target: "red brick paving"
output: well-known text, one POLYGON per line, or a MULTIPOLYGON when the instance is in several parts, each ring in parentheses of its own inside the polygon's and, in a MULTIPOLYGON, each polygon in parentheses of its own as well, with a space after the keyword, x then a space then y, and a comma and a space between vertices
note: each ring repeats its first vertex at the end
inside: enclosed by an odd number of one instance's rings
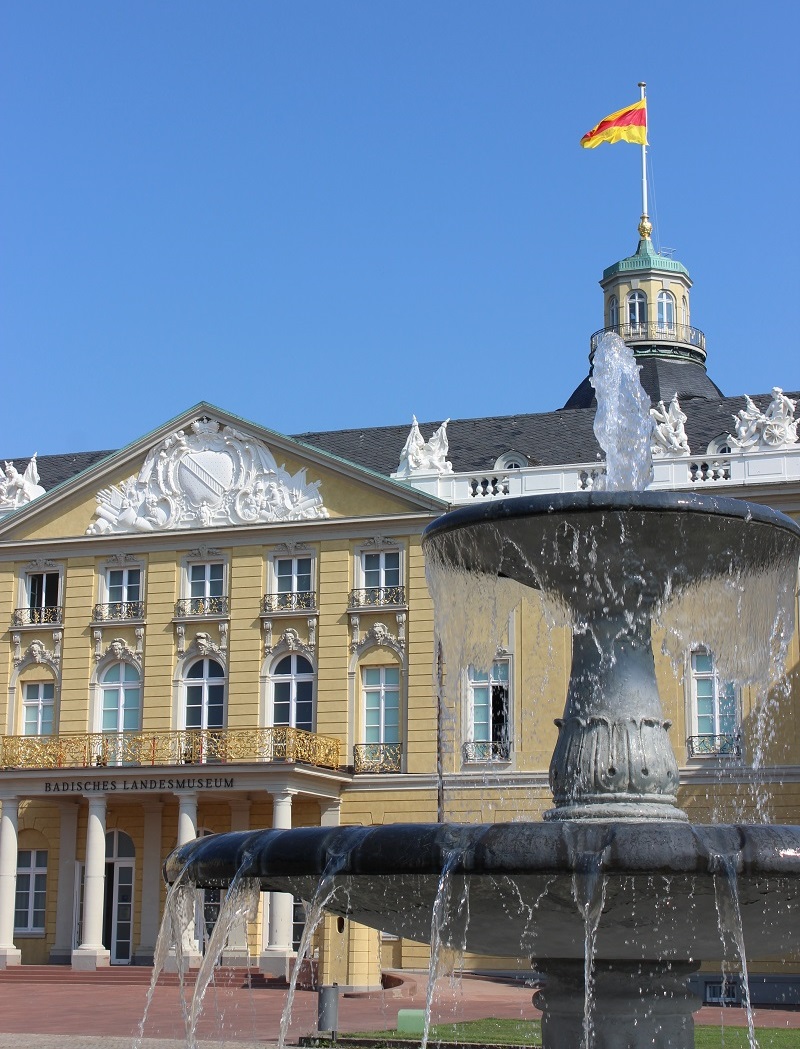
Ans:
MULTIPOLYGON (((9 1033, 115 1036, 134 1038, 139 1032, 147 989, 144 984, 115 979, 101 984, 87 978, 75 981, 67 969, 61 977, 43 982, 26 981, 17 970, 12 979, 0 973, 0 1032, 9 1033)), ((240 974, 222 973, 209 989, 197 1033, 202 1040, 275 1042, 287 993, 284 987, 247 988, 240 974)), ((504 981, 465 977, 461 983, 440 982, 434 1004, 434 1021, 442 1023, 488 1017, 532 1020, 540 1015, 531 1003, 532 988, 504 981)), ((339 1010, 339 1029, 341 1033, 395 1028, 398 1008, 424 1008, 426 977, 418 974, 407 980, 401 992, 388 992, 367 996, 341 996, 339 1010)), ((158 984, 144 1030, 146 1038, 183 1038, 185 1032, 179 986, 158 984)), ((317 993, 301 990, 296 995, 288 1040, 316 1032, 317 993)), ((743 1010, 703 1007, 696 1016, 696 1023, 746 1026, 743 1010)), ((756 1010, 757 1026, 800 1028, 800 1011, 756 1010)))

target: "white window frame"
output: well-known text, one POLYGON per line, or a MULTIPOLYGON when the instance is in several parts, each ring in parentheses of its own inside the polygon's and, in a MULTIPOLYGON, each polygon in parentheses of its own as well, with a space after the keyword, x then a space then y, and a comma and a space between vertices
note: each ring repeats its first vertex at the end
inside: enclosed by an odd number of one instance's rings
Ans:
POLYGON ((647 295, 642 289, 634 289, 628 295, 626 301, 626 312, 627 322, 632 331, 639 331, 647 328, 649 307, 647 295))
POLYGON ((187 558, 183 563, 181 577, 181 602, 197 601, 201 610, 188 612, 185 618, 192 619, 205 617, 227 619, 229 615, 229 562, 227 556, 214 554, 206 557, 187 558), (221 594, 209 594, 211 580, 208 569, 221 564, 221 594), (205 570, 203 582, 203 596, 197 596, 192 593, 193 583, 200 581, 192 579, 193 570, 202 566, 205 570), (214 610, 213 601, 217 597, 220 601, 220 611, 214 610), (209 602, 207 608, 204 602, 209 602))
POLYGON ((101 596, 100 603, 108 605, 126 605, 137 603, 144 605, 145 583, 145 575, 144 566, 139 563, 127 563, 123 565, 111 564, 103 566, 99 592, 101 596), (111 597, 112 585, 110 578, 113 572, 119 572, 123 574, 122 595, 118 600, 111 597), (130 597, 130 572, 139 572, 138 597, 130 597))
POLYGON ((465 735, 468 746, 465 751, 465 760, 469 762, 505 762, 511 760, 513 745, 513 667, 510 655, 498 655, 493 661, 484 681, 478 678, 479 671, 471 665, 465 673, 466 708, 467 722, 465 735), (480 735, 489 735, 489 739, 476 739, 475 700, 475 689, 489 687, 487 731, 480 735), (495 739, 493 712, 495 688, 505 688, 505 720, 503 737, 495 739), (506 678, 494 673, 495 667, 505 666, 506 678))
POLYGON ((740 756, 740 743, 742 723, 741 694, 731 682, 721 682, 712 653, 702 647, 689 652, 688 665, 689 691, 689 712, 688 723, 690 727, 689 736, 698 739, 708 738, 714 740, 729 736, 731 743, 730 748, 722 749, 711 743, 708 752, 696 751, 693 756, 697 757, 740 756), (722 709, 722 701, 723 691, 730 689, 734 710, 733 714, 723 714, 722 709), (700 715, 698 708, 700 698, 711 699, 712 705, 711 715, 700 715), (698 697, 698 681, 711 682, 712 689, 710 697, 698 697), (700 732, 699 717, 709 717, 713 719, 713 732, 700 732), (711 660, 711 670, 698 671, 696 665, 698 655, 711 660), (723 718, 734 718, 733 732, 723 729, 723 718))
POLYGON ((308 654, 301 652, 281 652, 275 660, 270 671, 270 683, 269 687, 270 703, 270 715, 269 722, 271 727, 281 727, 302 728, 306 731, 314 732, 316 724, 317 677, 314 665, 308 654), (311 721, 309 727, 297 725, 297 684, 311 682, 311 721), (275 708, 276 704, 275 693, 276 685, 288 683, 290 687, 289 708, 289 722, 275 722, 275 708), (277 674, 277 667, 286 659, 290 659, 292 667, 292 674, 277 674), (311 666, 311 671, 298 673, 296 669, 296 662, 298 658, 305 660, 311 666))
MULTIPOLYGON (((96 731, 102 732, 104 736, 123 736, 127 732, 142 732, 143 681, 142 672, 134 663, 127 663, 123 660, 114 660, 104 666, 98 676, 98 701, 95 705, 96 711, 96 731), (135 689, 138 693, 138 716, 136 728, 125 728, 126 694, 135 689), (117 696, 116 711, 116 728, 106 728, 103 723, 106 710, 106 691, 115 691, 117 696), (108 671, 115 666, 120 667, 120 681, 107 682, 108 671), (138 676, 137 684, 125 680, 125 669, 130 666, 135 670, 138 676)), ((114 761, 114 765, 123 763, 114 761)))
POLYGON ((183 668, 181 679, 181 709, 180 713, 182 729, 186 731, 223 731, 227 725, 228 701, 228 678, 227 669, 224 663, 213 656, 201 656, 192 659, 188 665, 183 668), (209 684, 222 686, 223 690, 222 717, 222 724, 209 726, 208 721, 209 702, 208 691, 209 684), (201 715, 201 724, 189 726, 187 722, 188 704, 188 688, 198 686, 202 687, 202 701, 200 705, 201 715), (207 666, 202 676, 192 678, 188 676, 190 670, 198 664, 208 662, 215 662, 224 671, 221 677, 209 677, 207 666))
POLYGON ((18 852, 16 879, 16 892, 14 918, 14 934, 44 934, 47 915, 47 875, 49 858, 47 849, 21 848, 18 852), (35 924, 37 894, 42 894, 44 898, 41 910, 43 916, 41 925, 35 924), (31 862, 30 867, 21 867, 19 862, 24 852, 30 854, 31 862), (19 910, 24 910, 27 916, 26 924, 17 925, 17 916, 19 910), (36 889, 36 877, 44 877, 44 889, 36 889), (21 895, 25 897, 25 905, 22 909, 17 905, 21 895), (44 857, 44 865, 38 863, 42 853, 44 857))
POLYGON ((360 667, 360 681, 363 721, 362 735, 364 744, 376 746, 393 745, 402 745, 403 678, 403 667, 398 663, 390 662, 386 664, 374 665, 367 664, 360 667), (397 695, 397 739, 386 739, 386 714, 387 710, 386 701, 387 691, 397 695), (379 723, 377 724, 379 739, 371 740, 367 738, 370 726, 367 725, 368 696, 378 696, 379 723), (376 684, 367 685, 365 672, 380 671, 380 681, 376 684), (392 682, 386 683, 386 670, 397 671, 398 679, 396 685, 392 682))
POLYGON ((356 551, 356 589, 362 592, 365 600, 363 607, 375 607, 402 608, 406 606, 407 598, 405 594, 406 578, 405 548, 401 545, 393 542, 379 547, 363 547, 356 551), (374 586, 367 584, 367 575, 366 558, 373 556, 379 557, 379 585, 374 586), (398 556, 398 584, 386 584, 386 568, 385 561, 387 556, 398 556), (388 601, 384 598, 396 589, 403 595, 403 600, 388 601), (376 599, 370 600, 366 591, 374 592, 376 599))
POLYGON ((56 731, 56 682, 51 679, 38 681, 25 681, 21 683, 22 689, 22 734, 26 736, 53 736, 56 731), (30 733, 26 732, 27 722, 27 711, 35 707, 37 711, 36 722, 37 731, 30 733), (45 707, 50 707, 51 713, 50 720, 51 724, 50 731, 42 732, 42 714, 45 707), (42 690, 48 686, 52 688, 53 694, 48 702, 42 694, 42 690), (29 699, 27 690, 37 688, 39 693, 37 697, 29 699))
POLYGON ((315 610, 317 606, 317 566, 315 552, 311 550, 303 550, 290 553, 275 552, 271 554, 268 561, 267 578, 267 594, 271 597, 273 606, 272 611, 298 611, 302 613, 315 610), (292 590, 283 592, 279 590, 279 580, 287 577, 278 575, 278 562, 292 562, 291 580, 292 590), (309 560, 309 588, 299 589, 297 583, 299 574, 298 561, 309 560), (309 604, 299 604, 291 598, 304 593, 313 594, 309 604), (284 606, 282 607, 281 598, 287 598, 284 606))
POLYGON ((657 312, 656 320, 658 330, 665 332, 674 333, 676 328, 677 307, 674 294, 663 288, 658 294, 656 306, 657 312))
POLYGON ((619 326, 619 301, 617 296, 614 294, 609 297, 608 304, 608 323, 609 327, 616 328, 619 326))
POLYGON ((45 609, 54 608, 63 609, 64 587, 64 565, 53 564, 41 569, 35 568, 26 569, 19 580, 19 597, 17 608, 27 611, 29 615, 29 622, 20 624, 37 626, 60 622, 61 616, 49 616, 45 613, 45 609), (47 588, 44 578, 49 575, 57 575, 57 588, 55 605, 46 603, 46 594, 47 588), (32 581, 38 577, 42 577, 43 583, 41 603, 32 604, 32 581))

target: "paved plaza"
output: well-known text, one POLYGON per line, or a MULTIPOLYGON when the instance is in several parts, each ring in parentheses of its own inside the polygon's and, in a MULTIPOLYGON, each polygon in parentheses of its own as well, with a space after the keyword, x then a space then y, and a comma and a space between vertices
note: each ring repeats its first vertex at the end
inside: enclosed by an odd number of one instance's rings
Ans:
MULTIPOLYGON (((148 988, 143 982, 127 983, 122 978, 103 983, 86 978, 76 982, 67 969, 60 980, 28 982, 0 974, 0 1049, 132 1049, 140 1028, 148 988)), ((198 1029, 199 1049, 263 1049, 276 1044, 287 992, 284 986, 248 987, 241 973, 222 973, 209 989, 198 1029)), ((540 1014, 531 1003, 532 989, 518 982, 468 977, 454 983, 443 979, 437 986, 433 1010, 435 1023, 478 1018, 536 1019, 540 1014)), ((399 1008, 424 1008, 426 977, 420 974, 405 978, 402 986, 392 991, 340 998, 339 1027, 341 1033, 395 1028, 399 1008)), ((178 985, 157 986, 145 1025, 141 1049, 181 1049, 186 1043, 185 1019, 178 985)), ((316 1032, 317 994, 300 990, 295 999, 288 1042, 316 1032)), ((747 1023, 742 1009, 702 1008, 695 1018, 699 1023, 743 1026, 747 1023)), ((800 1010, 757 1010, 756 1021, 759 1026, 800 1028, 800 1010)), ((191 1002, 188 988, 184 1001, 191 1002)))

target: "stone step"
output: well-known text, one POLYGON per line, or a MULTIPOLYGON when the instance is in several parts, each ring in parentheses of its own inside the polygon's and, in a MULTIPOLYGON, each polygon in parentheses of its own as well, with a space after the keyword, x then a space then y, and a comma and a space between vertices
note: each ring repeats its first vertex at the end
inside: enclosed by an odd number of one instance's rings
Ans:
MULTIPOLYGON (((76 970, 64 965, 19 965, 0 970, 0 985, 18 983, 61 983, 107 985, 149 985, 153 973, 150 966, 110 966, 88 971, 76 970)), ((245 986, 249 985, 255 988, 285 988, 285 982, 278 979, 269 979, 257 970, 225 967, 217 970, 215 981, 217 985, 245 986)), ((178 986, 180 982, 178 973, 161 971, 158 980, 158 986, 178 986)), ((192 970, 185 974, 184 982, 190 985, 194 983, 198 970, 192 970)))

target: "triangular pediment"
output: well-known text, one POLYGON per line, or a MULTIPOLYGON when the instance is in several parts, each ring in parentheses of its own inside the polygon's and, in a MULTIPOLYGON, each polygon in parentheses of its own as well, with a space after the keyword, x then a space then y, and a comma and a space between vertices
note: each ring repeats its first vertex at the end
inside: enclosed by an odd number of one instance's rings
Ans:
POLYGON ((0 522, 0 539, 54 538, 211 529, 442 510, 444 503, 404 484, 203 403, 32 501, 0 522))

